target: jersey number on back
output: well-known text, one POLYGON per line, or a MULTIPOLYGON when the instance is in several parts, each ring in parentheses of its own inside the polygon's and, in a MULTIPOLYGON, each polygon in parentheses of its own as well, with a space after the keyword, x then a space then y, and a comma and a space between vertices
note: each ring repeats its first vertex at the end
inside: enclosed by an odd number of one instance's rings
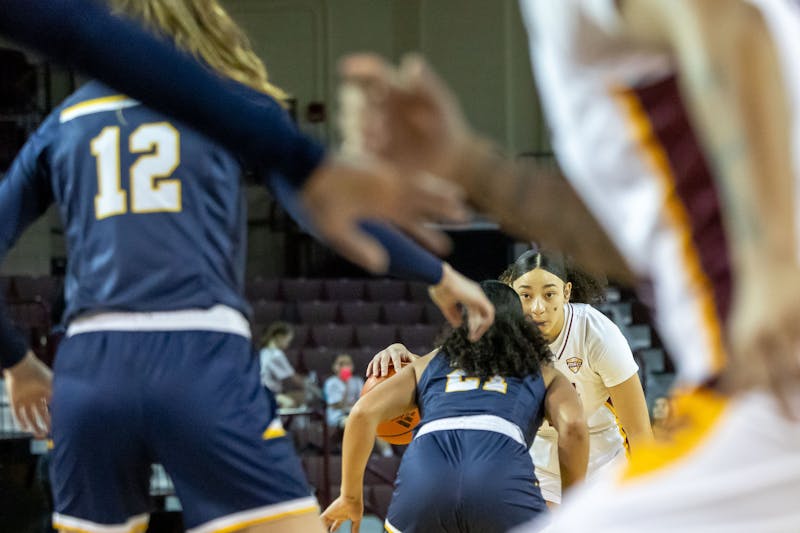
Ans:
MULTIPOLYGON (((130 209, 132 213, 181 212, 181 183, 179 179, 169 178, 180 163, 180 134, 171 124, 165 122, 142 124, 128 138, 129 150, 131 154, 143 153, 129 169, 130 209)), ((98 192, 95 198, 95 212, 97 220, 126 213, 128 209, 128 193, 121 188, 120 145, 120 129, 117 125, 104 128, 90 143, 91 153, 97 160, 98 192)))
MULTIPOLYGON (((466 377, 466 373, 462 370, 455 370, 447 375, 447 379, 445 392, 464 392, 478 389, 481 383, 481 379, 476 377, 466 377)), ((495 375, 485 381, 482 388, 483 390, 502 393, 505 394, 507 390, 507 383, 505 379, 500 376, 495 375)))

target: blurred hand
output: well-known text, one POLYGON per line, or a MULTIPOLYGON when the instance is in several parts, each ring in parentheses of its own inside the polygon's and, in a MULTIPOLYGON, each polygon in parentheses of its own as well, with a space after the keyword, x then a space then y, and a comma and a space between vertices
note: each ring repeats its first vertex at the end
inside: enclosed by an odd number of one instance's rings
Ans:
POLYGON ((367 219, 388 221, 403 230, 433 252, 441 255, 450 252, 450 241, 443 232, 425 224, 431 222, 465 222, 468 213, 463 204, 461 188, 426 173, 403 174, 392 166, 367 157, 331 158, 316 169, 302 189, 301 197, 314 224, 327 244, 346 258, 374 273, 384 273, 388 266, 388 255, 382 246, 358 227, 360 221, 367 219))
POLYGON ((792 418, 800 420, 800 393, 800 315, 800 269, 792 261, 784 265, 763 261, 757 275, 743 276, 739 291, 735 295, 734 304, 729 323, 729 361, 724 373, 724 384, 735 391, 753 388, 760 388, 772 391, 792 418))
POLYGON ((403 59, 398 70, 375 54, 355 54, 344 59, 339 67, 343 82, 340 97, 340 127, 344 141, 343 148, 351 153, 371 153, 408 174, 423 171, 457 181, 460 177, 455 170, 461 157, 470 144, 472 136, 456 98, 420 57, 411 55, 403 59))
POLYGON ((377 377, 386 376, 389 372, 389 365, 396 369, 401 368, 405 364, 410 363, 421 356, 411 353, 402 343, 395 343, 376 354, 367 366, 366 376, 369 377, 373 375, 377 377))
POLYGON ((358 533, 360 528, 360 523, 363 516, 364 508, 362 499, 350 498, 340 496, 331 503, 321 516, 324 526, 331 532, 336 531, 345 520, 352 520, 351 533, 358 533))
POLYGON ((52 371, 29 350, 23 360, 4 372, 4 376, 12 411, 18 423, 23 431, 33 433, 36 438, 45 438, 50 431, 50 418, 48 405, 52 392, 52 371))
POLYGON ((463 319, 463 311, 466 311, 468 323, 468 337, 470 341, 475 342, 487 331, 494 321, 494 307, 488 299, 478 284, 464 276, 445 263, 442 280, 436 285, 429 288, 429 295, 442 312, 449 323, 454 327, 461 326, 463 319))

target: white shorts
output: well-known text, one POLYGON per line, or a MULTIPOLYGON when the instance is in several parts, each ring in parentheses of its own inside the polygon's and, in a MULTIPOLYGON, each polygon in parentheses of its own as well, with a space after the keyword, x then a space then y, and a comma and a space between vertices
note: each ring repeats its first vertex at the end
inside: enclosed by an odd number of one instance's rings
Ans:
MULTIPOLYGON (((562 485, 560 475, 536 468, 535 472, 540 488, 542 496, 547 502, 561 504, 562 496, 562 485)), ((607 471, 616 470, 623 467, 627 464, 627 456, 624 448, 620 447, 616 455, 602 463, 594 465, 590 464, 587 473, 587 480, 591 480, 598 476, 606 475, 607 471)))
POLYGON ((676 429, 668 442, 659 442, 634 454, 625 470, 595 477, 592 481, 568 494, 563 505, 552 514, 547 525, 540 522, 524 526, 516 531, 525 532, 567 533, 589 531, 593 533, 613 532, 684 533, 800 533, 800 422, 787 419, 771 396, 761 392, 749 392, 728 400, 707 390, 700 390, 675 399, 676 429))

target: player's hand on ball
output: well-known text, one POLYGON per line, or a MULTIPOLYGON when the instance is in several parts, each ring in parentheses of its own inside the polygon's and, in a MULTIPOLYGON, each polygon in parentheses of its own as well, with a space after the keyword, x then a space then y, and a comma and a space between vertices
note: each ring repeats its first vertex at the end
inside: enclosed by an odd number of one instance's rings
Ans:
POLYGON ((321 516, 324 526, 331 532, 335 531, 340 527, 342 523, 348 520, 352 520, 351 533, 359 533, 360 523, 364 513, 363 499, 340 496, 331 503, 321 516))
POLYGON ((390 365, 396 369, 400 368, 405 364, 410 363, 417 359, 419 355, 413 354, 402 343, 395 343, 382 350, 376 354, 367 366, 366 377, 374 376, 379 377, 388 375, 390 365))

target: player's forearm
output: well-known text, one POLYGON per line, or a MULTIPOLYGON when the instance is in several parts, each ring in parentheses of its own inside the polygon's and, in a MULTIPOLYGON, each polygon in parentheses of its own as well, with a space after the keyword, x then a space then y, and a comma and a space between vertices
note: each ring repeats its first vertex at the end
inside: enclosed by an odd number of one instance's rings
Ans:
MULTIPOLYGON (((411 281, 420 281, 431 285, 435 285, 442 281, 444 264, 441 260, 417 244, 408 237, 387 224, 371 221, 365 221, 360 224, 362 230, 379 241, 386 250, 389 256, 389 262, 387 274, 411 281)), ((300 227, 318 238, 319 233, 312 223, 300 201, 297 186, 288 181, 285 177, 277 173, 270 173, 265 180, 268 187, 273 193, 280 204, 300 227)))
POLYGON ((580 264, 593 271, 600 271, 617 280, 631 281, 631 275, 627 265, 605 232, 569 183, 559 173, 523 159, 513 160, 502 155, 489 142, 473 139, 462 146, 459 166, 455 171, 457 181, 464 186, 470 199, 478 208, 491 216, 509 233, 518 238, 536 241, 545 246, 561 250, 570 255, 580 264))
POLYGON ((654 439, 645 397, 638 374, 636 372, 632 377, 617 385, 609 388, 610 397, 615 409, 617 417, 624 430, 628 440, 632 454, 654 439))
POLYGON ((576 420, 568 424, 562 424, 558 436, 558 452, 561 478, 562 490, 566 490, 585 479, 588 465, 589 445, 589 439, 588 430, 583 420, 576 420))
POLYGON ((358 402, 349 415, 345 429, 342 450, 342 472, 341 495, 345 498, 359 500, 363 499, 363 491, 364 473, 375 441, 377 425, 379 421, 375 414, 361 408, 358 402))

